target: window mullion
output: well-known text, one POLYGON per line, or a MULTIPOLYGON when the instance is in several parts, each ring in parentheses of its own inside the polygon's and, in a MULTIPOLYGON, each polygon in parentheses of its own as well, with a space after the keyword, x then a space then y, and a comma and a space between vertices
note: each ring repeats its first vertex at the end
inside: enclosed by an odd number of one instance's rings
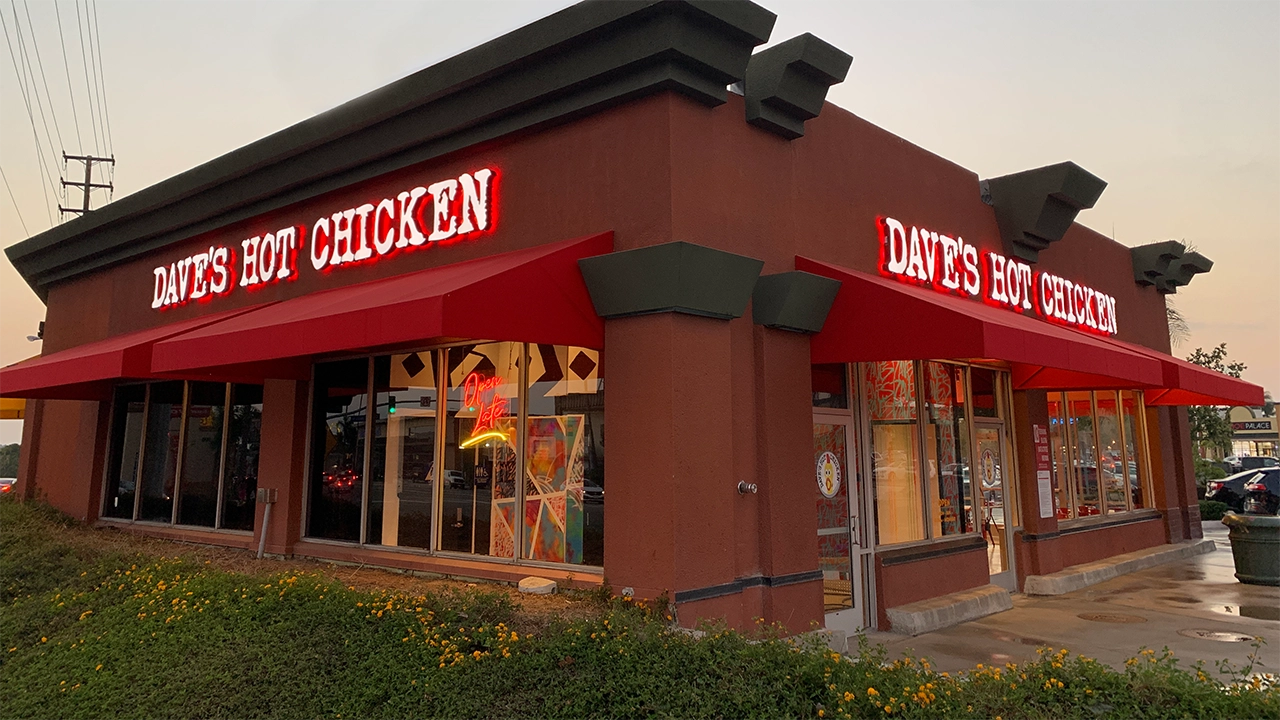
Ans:
POLYGON ((227 383, 225 389, 221 443, 218 478, 215 501, 215 528, 222 528, 223 496, 228 444, 229 421, 231 412, 232 392, 232 383, 227 383))
POLYGON ((182 486, 183 462, 185 454, 185 445, 189 408, 191 383, 183 380, 183 393, 182 410, 180 414, 180 423, 177 456, 175 466, 174 491, 172 500, 171 515, 171 524, 177 524, 182 486))
POLYGON ((372 435, 374 420, 374 364, 373 357, 369 356, 366 362, 366 401, 361 486, 361 501, 359 543, 363 546, 367 540, 371 453, 373 441, 372 435))

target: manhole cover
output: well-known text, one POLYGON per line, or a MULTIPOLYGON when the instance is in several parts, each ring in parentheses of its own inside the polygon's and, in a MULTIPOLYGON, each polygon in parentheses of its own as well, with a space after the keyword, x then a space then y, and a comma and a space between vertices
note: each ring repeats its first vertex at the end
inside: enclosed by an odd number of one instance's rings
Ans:
POLYGON ((1133 615, 1112 613, 1082 613, 1077 616, 1087 621, 1120 624, 1140 623, 1147 622, 1145 618, 1133 615))
POLYGON ((1219 631, 1200 629, 1186 629, 1178 631, 1178 634, 1188 637, 1223 642, 1252 642, 1255 638, 1251 635, 1228 631, 1219 631))

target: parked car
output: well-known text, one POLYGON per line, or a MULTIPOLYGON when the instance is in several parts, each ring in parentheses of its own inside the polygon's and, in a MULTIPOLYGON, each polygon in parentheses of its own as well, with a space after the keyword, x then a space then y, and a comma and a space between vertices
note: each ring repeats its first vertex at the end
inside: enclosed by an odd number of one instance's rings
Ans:
POLYGON ((1228 472, 1237 472, 1249 469, 1257 469, 1269 467, 1276 467, 1280 466, 1280 460, 1274 457, 1266 456, 1237 456, 1234 455, 1223 458, 1222 463, 1228 468, 1228 472))
POLYGON ((0 478, 0 493, 10 493, 14 491, 16 483, 16 478, 0 478))
POLYGON ((1280 460, 1274 457, 1264 456, 1260 457, 1248 456, 1239 458, 1239 465, 1242 470, 1280 467, 1280 460))
POLYGON ((1280 468, 1268 469, 1258 472, 1259 477, 1249 481, 1244 487, 1246 494, 1244 502, 1244 513, 1259 515, 1277 515, 1280 510, 1280 468))
POLYGON ((1237 513, 1244 512, 1243 505, 1246 493, 1245 485, 1264 474, 1257 470, 1247 470, 1219 480, 1212 480, 1207 483, 1204 500, 1221 502, 1237 513))

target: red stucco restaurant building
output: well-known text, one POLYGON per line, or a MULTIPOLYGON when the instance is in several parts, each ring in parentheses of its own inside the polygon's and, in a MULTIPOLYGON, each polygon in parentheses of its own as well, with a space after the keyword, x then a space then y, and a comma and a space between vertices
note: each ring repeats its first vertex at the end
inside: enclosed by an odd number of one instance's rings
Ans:
POLYGON ((1106 183, 1069 161, 986 180, 824 100, 850 69, 850 56, 807 33, 764 49, 776 16, 752 2, 585 2, 560 12, 10 247, 8 257, 47 306, 42 355, 0 370, 0 395, 28 398, 18 491, 92 524, 160 537, 288 555, 510 582, 532 575, 674 600, 681 623, 719 616, 740 627, 759 617, 793 627, 895 627, 895 611, 1019 592, 1085 563, 1201 538, 1184 405, 1259 405, 1262 389, 1171 358, 1164 298, 1212 263, 1172 241, 1130 249, 1074 221, 1098 200, 1106 183))

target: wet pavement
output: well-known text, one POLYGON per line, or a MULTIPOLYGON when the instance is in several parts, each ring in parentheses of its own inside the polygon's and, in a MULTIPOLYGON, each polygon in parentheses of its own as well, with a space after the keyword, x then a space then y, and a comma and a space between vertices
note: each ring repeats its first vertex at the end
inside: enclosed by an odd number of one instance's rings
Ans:
POLYGON ((1201 659, 1212 670, 1216 661, 1226 659, 1238 666, 1247 662, 1253 637, 1261 637, 1264 642, 1254 672, 1280 672, 1280 588, 1243 584, 1236 580, 1226 528, 1217 523, 1205 523, 1205 537, 1215 541, 1216 551, 1131 574, 1060 596, 1038 597, 1014 594, 1014 609, 971 622, 914 637, 878 632, 867 632, 868 639, 886 645, 894 658, 907 651, 930 658, 936 668, 946 671, 970 669, 979 663, 998 664, 1035 659, 1037 646, 1046 645, 1079 653, 1119 668, 1144 647, 1158 651, 1167 646, 1185 665, 1201 659))

